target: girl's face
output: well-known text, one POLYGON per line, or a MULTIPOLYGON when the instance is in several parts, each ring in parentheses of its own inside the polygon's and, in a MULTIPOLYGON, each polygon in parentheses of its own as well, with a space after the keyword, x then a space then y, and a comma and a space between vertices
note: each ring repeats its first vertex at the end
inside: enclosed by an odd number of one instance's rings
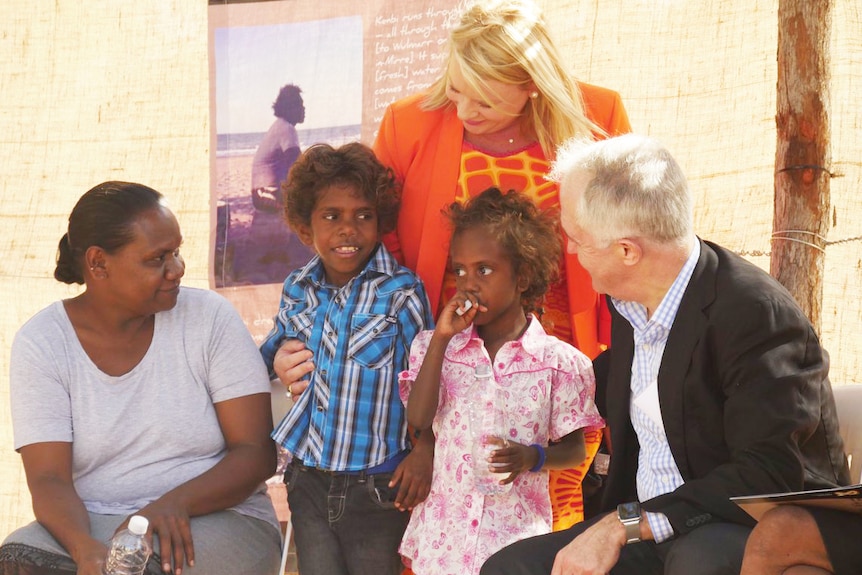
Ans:
POLYGON ((487 307, 487 312, 478 312, 474 321, 478 327, 493 322, 513 322, 525 316, 521 303, 521 295, 527 287, 526 281, 518 276, 510 257, 483 226, 466 229, 455 234, 452 238, 450 246, 451 265, 456 278, 457 289, 468 293, 475 297, 479 303, 487 307))
POLYGON ((134 315, 147 315, 171 309, 176 305, 180 282, 184 274, 185 264, 179 252, 182 238, 176 218, 167 208, 158 208, 143 212, 132 227, 135 231, 133 240, 112 254, 104 254, 104 265, 107 278, 111 283, 109 292, 118 305, 126 308, 134 315))
POLYGON ((328 282, 339 287, 344 285, 363 270, 370 259, 378 241, 378 222, 376 206, 351 186, 347 185, 332 185, 320 191, 311 216, 310 226, 302 226, 297 231, 300 238, 305 244, 313 247, 323 263, 328 282))
POLYGON ((466 132, 476 135, 490 135, 511 127, 519 121, 522 112, 529 98, 529 91, 523 87, 492 80, 487 81, 489 93, 494 95, 492 100, 486 100, 466 83, 459 66, 454 63, 449 68, 446 94, 449 100, 456 106, 458 118, 462 121, 466 132))

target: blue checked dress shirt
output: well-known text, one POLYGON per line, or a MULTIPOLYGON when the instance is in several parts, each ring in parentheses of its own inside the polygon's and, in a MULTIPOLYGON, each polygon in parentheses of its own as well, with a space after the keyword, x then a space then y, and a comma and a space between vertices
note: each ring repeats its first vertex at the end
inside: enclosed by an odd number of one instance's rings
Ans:
MULTIPOLYGON (((652 317, 648 318, 646 307, 638 303, 612 299, 613 305, 632 326, 634 334, 634 354, 632 363, 630 416, 640 444, 637 475, 638 498, 641 502, 672 491, 682 485, 683 480, 670 449, 658 404, 657 378, 666 344, 681 301, 700 255, 700 243, 696 241, 684 265, 652 317)), ((664 513, 644 512, 657 544, 673 537, 673 529, 664 513)))
POLYGON ((315 368, 310 377, 310 385, 271 434, 273 439, 306 465, 332 471, 356 471, 376 466, 408 447, 406 416, 398 391, 398 373, 407 367, 411 342, 418 332, 432 327, 433 320, 423 284, 415 274, 397 263, 380 243, 364 270, 340 288, 326 283, 322 261, 317 257, 287 277, 274 327, 261 346, 261 352, 272 379, 274 355, 285 339, 300 339, 312 351, 315 368))

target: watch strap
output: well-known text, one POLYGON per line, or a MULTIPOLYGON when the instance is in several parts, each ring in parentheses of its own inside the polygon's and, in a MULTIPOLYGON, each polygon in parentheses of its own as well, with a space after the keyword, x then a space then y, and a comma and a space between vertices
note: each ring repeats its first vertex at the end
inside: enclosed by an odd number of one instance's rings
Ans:
POLYGON ((619 505, 617 509, 618 517, 625 530, 626 544, 641 542, 640 529, 641 512, 639 503, 633 502, 619 505))

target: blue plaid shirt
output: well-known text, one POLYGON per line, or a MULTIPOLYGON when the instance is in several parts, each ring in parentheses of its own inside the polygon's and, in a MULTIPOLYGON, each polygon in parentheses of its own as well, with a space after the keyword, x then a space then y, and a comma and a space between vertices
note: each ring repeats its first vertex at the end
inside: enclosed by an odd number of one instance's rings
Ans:
POLYGON ((406 418, 398 390, 398 373, 407 367, 411 342, 417 333, 434 325, 423 283, 414 273, 399 265, 383 246, 379 245, 363 271, 340 288, 326 283, 323 265, 318 256, 287 277, 274 327, 260 349, 272 379, 274 355, 285 339, 299 339, 314 353, 315 368, 310 377, 310 385, 271 434, 273 439, 306 465, 332 471, 356 471, 377 466, 408 447, 406 418))
MULTIPOLYGON (((658 404, 657 377, 668 338, 682 299, 700 255, 700 242, 695 239, 695 244, 678 275, 652 316, 648 319, 646 307, 638 303, 613 299, 614 306, 633 327, 634 339, 634 355, 632 363, 630 417, 640 445, 637 474, 638 500, 644 501, 672 491, 682 485, 683 479, 670 449, 658 404)), ((673 537, 673 529, 664 513, 644 512, 656 542, 661 542, 673 537)))

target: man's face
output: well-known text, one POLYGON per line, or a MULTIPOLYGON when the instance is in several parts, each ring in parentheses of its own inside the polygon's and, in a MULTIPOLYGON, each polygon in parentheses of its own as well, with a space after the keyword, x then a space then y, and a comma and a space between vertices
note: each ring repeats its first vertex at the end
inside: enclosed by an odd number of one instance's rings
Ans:
POLYGON ((304 103, 300 95, 296 99, 292 104, 286 118, 285 119, 290 123, 295 125, 300 124, 304 121, 306 113, 304 103))
POLYGON ((561 223, 567 239, 567 253, 576 254, 581 265, 591 276, 593 289, 600 293, 613 295, 621 286, 623 268, 617 243, 613 242, 607 246, 601 246, 591 234, 576 223, 576 216, 580 198, 593 176, 588 172, 580 172, 573 175, 566 180, 560 190, 561 223))

